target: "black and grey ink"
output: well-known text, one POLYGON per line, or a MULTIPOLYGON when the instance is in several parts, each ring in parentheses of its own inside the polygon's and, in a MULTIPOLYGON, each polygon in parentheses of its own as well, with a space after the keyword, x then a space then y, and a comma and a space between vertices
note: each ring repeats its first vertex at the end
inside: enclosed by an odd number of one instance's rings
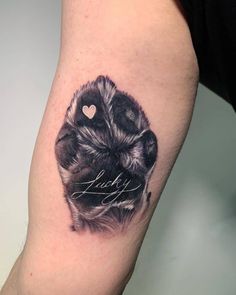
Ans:
POLYGON ((140 106, 130 95, 117 89, 116 85, 107 77, 99 76, 95 81, 89 82, 76 92, 66 113, 64 122, 56 139, 55 150, 60 174, 64 188, 65 196, 71 211, 74 229, 78 231, 88 228, 92 231, 110 231, 120 228, 124 228, 136 212, 148 205, 150 197, 148 190, 148 183, 157 158, 157 141, 156 137, 149 127, 149 122, 140 106))

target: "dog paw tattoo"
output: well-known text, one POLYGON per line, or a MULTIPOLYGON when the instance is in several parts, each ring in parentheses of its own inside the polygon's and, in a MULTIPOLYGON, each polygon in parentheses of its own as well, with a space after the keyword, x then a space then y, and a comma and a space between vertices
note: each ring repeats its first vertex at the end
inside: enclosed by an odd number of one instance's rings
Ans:
POLYGON ((107 77, 99 76, 96 80, 83 86, 75 93, 70 105, 67 110, 63 124, 56 139, 55 152, 59 171, 63 184, 65 197, 71 212, 73 222, 72 229, 78 231, 88 229, 92 232, 112 231, 126 226, 137 212, 148 206, 151 194, 148 190, 148 184, 156 162, 158 146, 156 136, 150 129, 150 125, 142 109, 135 99, 128 94, 119 90, 113 82, 107 77))

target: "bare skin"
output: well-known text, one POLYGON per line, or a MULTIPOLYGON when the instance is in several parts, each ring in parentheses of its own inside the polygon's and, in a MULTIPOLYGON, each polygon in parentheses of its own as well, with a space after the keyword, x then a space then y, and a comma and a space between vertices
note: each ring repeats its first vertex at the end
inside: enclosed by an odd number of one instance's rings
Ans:
POLYGON ((99 1, 65 0, 63 4, 61 49, 58 66, 36 143, 31 167, 29 183, 29 223, 26 244, 1 292, 1 295, 28 294, 108 295, 121 294, 131 275, 149 222, 187 133, 192 114, 198 81, 198 69, 189 31, 186 22, 178 4, 174 1, 149 1, 143 5, 143 1, 136 0, 126 1, 99 1), (101 75, 109 75, 119 88, 131 94, 143 108, 150 122, 151 129, 158 138, 158 161, 149 183, 152 193, 149 209, 141 220, 139 215, 132 220, 125 231, 108 234, 92 234, 88 231, 81 232, 71 231, 70 226, 72 222, 70 212, 63 196, 63 188, 58 169, 54 149, 55 141, 63 122, 66 110, 69 105, 74 92, 87 82, 101 75))

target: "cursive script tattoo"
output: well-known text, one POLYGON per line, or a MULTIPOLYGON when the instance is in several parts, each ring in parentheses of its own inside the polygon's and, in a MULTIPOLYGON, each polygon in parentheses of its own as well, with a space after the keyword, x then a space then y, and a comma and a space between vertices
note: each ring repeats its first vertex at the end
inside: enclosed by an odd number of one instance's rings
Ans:
POLYGON ((124 193, 136 191, 141 185, 142 184, 140 184, 135 187, 129 188, 130 183, 131 184, 132 180, 130 179, 126 179, 122 180, 122 177, 121 179, 123 173, 121 173, 113 180, 109 180, 105 182, 98 182, 105 173, 105 170, 101 170, 98 174, 95 179, 94 179, 90 181, 78 183, 80 185, 87 185, 83 191, 78 191, 73 193, 71 196, 72 199, 77 199, 87 194, 100 195, 100 194, 105 196, 104 197, 101 202, 101 205, 111 204, 113 203, 124 193), (114 190, 110 192, 105 192, 107 191, 102 192, 98 191, 93 191, 93 188, 103 188, 101 189, 113 188, 114 190))
POLYGON ((148 184, 156 162, 158 148, 156 136, 150 129, 150 125, 142 108, 132 96, 117 89, 116 85, 108 77, 100 76, 95 81, 89 82, 76 91, 67 110, 63 124, 58 134, 55 145, 55 152, 60 174, 64 188, 65 197, 71 211, 74 230, 79 231, 87 229, 93 232, 113 231, 117 229, 126 227, 133 217, 140 209, 148 206, 151 194, 148 190, 148 184))

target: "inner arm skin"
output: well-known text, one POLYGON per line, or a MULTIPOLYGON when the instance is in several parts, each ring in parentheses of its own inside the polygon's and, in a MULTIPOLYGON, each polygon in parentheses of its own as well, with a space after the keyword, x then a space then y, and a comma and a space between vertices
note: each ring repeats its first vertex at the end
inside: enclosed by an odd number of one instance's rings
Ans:
POLYGON ((136 259, 151 218, 186 135, 192 115, 198 80, 198 69, 196 59, 187 25, 177 2, 169 0, 146 1, 134 0, 126 1, 120 0, 86 1, 82 0, 63 0, 61 45, 60 58, 36 143, 31 166, 29 182, 29 224, 26 245, 0 295, 26 294, 111 295, 121 294, 132 273, 136 259), (89 81, 96 79, 100 75, 108 75, 120 89, 132 94, 144 110, 150 122, 151 128, 158 140, 158 159, 148 187, 152 193, 149 209, 140 221, 132 220, 125 232, 110 235, 85 232, 78 233, 70 230, 71 216, 63 194, 63 188, 58 169, 54 151, 55 141, 64 119, 65 113, 76 90, 89 81))

